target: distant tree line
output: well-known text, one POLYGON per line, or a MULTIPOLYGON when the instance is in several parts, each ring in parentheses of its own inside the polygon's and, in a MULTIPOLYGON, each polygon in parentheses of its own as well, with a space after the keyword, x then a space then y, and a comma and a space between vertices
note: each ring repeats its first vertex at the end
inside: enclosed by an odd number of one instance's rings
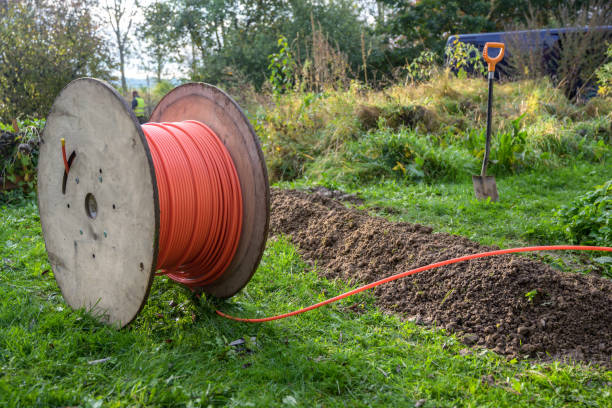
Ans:
POLYGON ((161 77, 164 66, 171 61, 180 61, 188 68, 187 73, 191 79, 219 83, 230 74, 240 73, 250 82, 259 87, 267 77, 268 57, 277 50, 277 41, 280 36, 286 37, 298 64, 307 58, 315 29, 324 33, 330 45, 341 51, 347 57, 353 76, 362 80, 368 78, 388 79, 395 68, 404 65, 425 49, 433 51, 441 60, 446 39, 450 34, 495 31, 523 27, 536 22, 540 26, 557 26, 563 22, 561 13, 572 12, 577 13, 598 1, 576 0, 509 0, 501 1, 479 0, 368 0, 364 1, 338 0, 167 0, 154 2, 144 10, 145 22, 140 30, 141 36, 147 43, 149 56, 153 58, 157 77, 161 77), (178 50, 186 50, 191 54, 187 58, 178 50))
POLYGON ((160 77, 164 66, 171 61, 181 61, 187 69, 187 74, 191 79, 217 83, 228 76, 239 74, 258 87, 264 82, 267 72, 268 56, 277 50, 277 40, 282 34, 290 40, 292 49, 304 59, 312 37, 312 22, 326 34, 330 43, 348 55, 350 64, 357 70, 361 60, 360 37, 369 28, 360 16, 361 9, 354 1, 346 0, 317 1, 313 0, 170 0, 155 2, 144 10, 145 22, 140 31, 146 43, 149 54, 154 60, 156 75, 160 77), (181 55, 185 49, 188 55, 181 55))

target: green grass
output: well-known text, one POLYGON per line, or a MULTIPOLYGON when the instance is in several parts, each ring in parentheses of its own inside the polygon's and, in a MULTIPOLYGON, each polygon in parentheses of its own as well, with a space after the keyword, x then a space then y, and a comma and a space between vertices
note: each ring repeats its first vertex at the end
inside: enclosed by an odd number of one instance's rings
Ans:
MULTIPOLYGON (((458 182, 418 183, 405 182, 394 179, 382 179, 377 183, 363 185, 345 184, 323 180, 321 184, 337 189, 357 194, 365 200, 364 208, 370 208, 392 219, 428 225, 439 231, 462 235, 484 244, 505 247, 535 243, 548 243, 555 244, 563 242, 563 237, 558 234, 554 227, 553 212, 564 204, 568 204, 577 197, 612 178, 612 160, 601 164, 579 163, 573 166, 549 171, 534 171, 495 178, 501 200, 497 203, 480 201, 475 198, 471 178, 458 182)), ((283 188, 306 188, 314 183, 306 178, 291 182, 278 183, 283 188)))
MULTIPOLYGON (((156 278, 149 300, 140 316, 129 328, 118 331, 99 324, 82 311, 73 311, 67 307, 49 270, 35 204, 30 200, 17 206, 0 207, 0 406, 79 406, 88 407, 147 406, 413 406, 416 401, 425 399, 424 407, 481 406, 600 406, 612 406, 612 372, 585 366, 510 361, 484 350, 467 350, 454 338, 437 329, 426 329, 384 314, 375 307, 371 294, 362 294, 332 306, 276 322, 252 325, 226 320, 213 314, 216 307, 241 316, 260 316, 283 312, 341 293, 348 287, 342 282, 319 279, 315 271, 302 262, 294 247, 284 238, 270 240, 260 268, 244 291, 229 301, 195 300, 188 292, 164 278, 156 278), (244 337, 245 346, 229 346, 232 341, 244 337), (94 365, 90 361, 109 359, 94 365)), ((466 196, 456 206, 469 205, 474 213, 477 204, 470 201, 466 185, 452 190, 416 185, 405 195, 413 201, 403 202, 399 194, 388 199, 397 206, 408 207, 418 202, 430 210, 411 210, 424 223, 446 214, 457 194, 466 196), (430 204, 418 197, 440 197, 430 204), (441 215, 431 214, 437 205, 441 215)), ((372 186, 364 191, 370 198, 391 196, 392 186, 386 183, 378 192, 372 186)), ((537 186, 527 187, 535 178, 524 177, 514 188, 537 195, 537 186)), ((482 211, 496 211, 484 205, 482 211)), ((506 211, 515 211, 501 204, 506 211)))

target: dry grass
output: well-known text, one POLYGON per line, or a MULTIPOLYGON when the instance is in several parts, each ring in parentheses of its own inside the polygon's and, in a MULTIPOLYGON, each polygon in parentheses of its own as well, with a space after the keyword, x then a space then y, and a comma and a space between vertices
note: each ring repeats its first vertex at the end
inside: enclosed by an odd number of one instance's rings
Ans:
MULTIPOLYGON (((280 96, 270 104, 260 108, 254 119, 256 129, 262 140, 273 179, 292 179, 301 176, 308 165, 323 156, 342 151, 347 143, 359 139, 369 132, 385 129, 399 130, 405 127, 424 137, 428 135, 449 144, 466 133, 483 129, 486 123, 487 85, 485 79, 458 79, 442 71, 429 82, 419 84, 397 85, 381 90, 372 90, 354 81, 347 89, 331 90, 321 93, 293 93, 280 96)), ((573 154, 581 147, 579 138, 589 137, 610 125, 612 118, 612 98, 596 98, 583 105, 573 103, 566 98, 561 89, 555 87, 546 79, 532 79, 515 82, 496 83, 494 91, 493 133, 512 131, 512 121, 521 116, 521 128, 527 132, 529 145, 559 155, 573 154), (583 134, 576 135, 577 127, 583 127, 583 134)))

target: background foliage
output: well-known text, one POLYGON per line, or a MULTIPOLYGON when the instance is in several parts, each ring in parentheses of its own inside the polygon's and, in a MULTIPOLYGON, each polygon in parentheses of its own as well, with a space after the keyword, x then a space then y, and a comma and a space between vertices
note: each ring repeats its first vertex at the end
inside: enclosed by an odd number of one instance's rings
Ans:
POLYGON ((58 92, 71 80, 84 76, 93 76, 104 79, 109 79, 112 62, 108 48, 100 32, 100 28, 94 20, 90 12, 93 2, 89 0, 61 0, 57 1, 37 0, 14 0, 0 3, 0 121, 9 121, 21 115, 29 115, 37 117, 45 117, 58 92))

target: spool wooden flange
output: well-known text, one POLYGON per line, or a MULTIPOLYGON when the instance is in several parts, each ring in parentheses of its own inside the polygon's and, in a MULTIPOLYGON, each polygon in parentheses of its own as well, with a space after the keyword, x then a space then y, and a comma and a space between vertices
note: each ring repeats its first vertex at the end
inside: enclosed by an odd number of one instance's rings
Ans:
MULTIPOLYGON (((38 168, 38 194, 41 223, 50 264, 66 302, 73 308, 85 308, 101 321, 120 327, 129 324, 144 306, 153 280, 157 258, 160 217, 159 200, 154 168, 148 145, 138 121, 124 99, 107 83, 91 78, 74 80, 64 88, 54 102, 43 133, 38 168), (66 178, 61 150, 61 138, 65 138, 67 155, 75 154, 66 178)), ((244 223, 242 235, 235 258, 223 278, 203 290, 218 297, 229 297, 246 285, 261 259, 267 236, 269 213, 269 186, 261 149, 252 128, 234 101, 216 88, 203 84, 189 84, 177 88, 164 98, 155 110, 152 121, 199 120, 211 127, 224 142, 235 162, 243 189, 244 223), (186 103, 193 106, 184 109, 186 103)))
POLYGON ((235 294, 249 281, 261 259, 268 233, 270 192, 264 157, 257 137, 250 123, 236 102, 221 90, 211 85, 200 83, 188 83, 175 88, 164 97, 155 108, 150 118, 151 122, 176 122, 188 120, 197 120, 209 126, 223 142, 231 155, 239 177, 243 200, 243 225, 241 237, 233 260, 224 275, 212 284, 203 288, 205 292, 221 298, 226 298, 235 294))

